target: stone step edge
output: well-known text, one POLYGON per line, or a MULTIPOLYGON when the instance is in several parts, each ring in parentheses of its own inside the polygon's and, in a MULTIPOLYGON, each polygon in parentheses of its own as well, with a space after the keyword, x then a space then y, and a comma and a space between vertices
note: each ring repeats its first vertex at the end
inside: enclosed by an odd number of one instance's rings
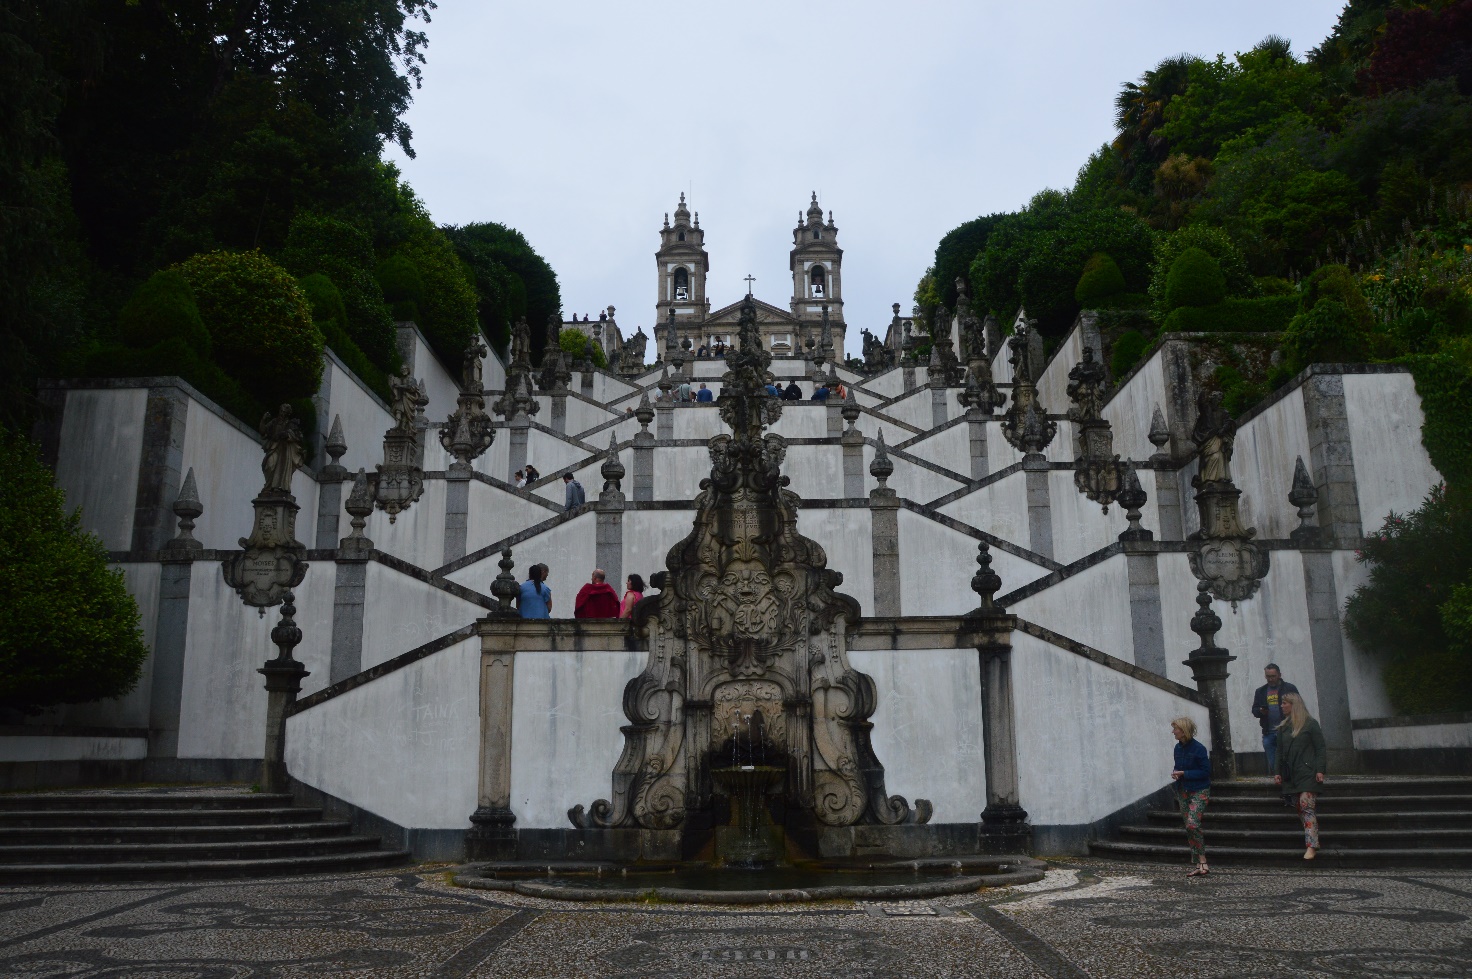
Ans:
POLYGON ((16 793, 0 794, 0 811, 27 804, 33 804, 45 810, 73 808, 79 803, 107 803, 102 808, 115 809, 128 809, 135 803, 173 809, 208 808, 247 801, 266 803, 291 803, 293 797, 287 793, 231 793, 207 794, 78 792, 74 794, 66 793, 16 793))
POLYGON ((244 860, 76 864, 0 864, 0 883, 43 883, 74 880, 80 877, 113 880, 177 877, 285 876, 350 869, 356 866, 368 869, 411 863, 414 859, 409 852, 380 850, 313 857, 271 858, 244 860))
POLYGON ((314 821, 310 814, 322 814, 321 808, 291 806, 274 808, 217 809, 211 808, 192 809, 106 809, 84 810, 79 809, 57 810, 10 810, 0 809, 0 828, 5 827, 7 820, 52 818, 61 817, 102 819, 106 818, 177 817, 192 814, 215 816, 223 814, 296 814, 303 817, 302 822, 314 821))
MULTIPOLYGON (((1453 858, 1472 860, 1472 849, 1456 848, 1386 849, 1358 849, 1320 848, 1318 859, 1335 859, 1343 857, 1379 859, 1401 858, 1421 860, 1431 855, 1440 859, 1453 858)), ((1092 852, 1140 854, 1183 859, 1190 857, 1189 847, 1119 842, 1097 842, 1089 844, 1092 852)), ((1218 846, 1208 849, 1208 862, 1218 856, 1251 858, 1256 857, 1282 858, 1283 854, 1294 852, 1279 849, 1218 846)))
POLYGON ((120 852, 174 853, 225 848, 236 850, 264 850, 317 846, 339 849, 377 850, 382 841, 380 837, 348 835, 301 839, 223 841, 143 844, 78 844, 62 843, 25 846, 0 846, 0 866, 13 862, 5 859, 38 851, 63 850, 83 856, 120 852))
MULTIPOLYGON (((1210 827, 1209 822, 1202 827, 1207 839, 1214 837, 1224 839, 1302 839, 1302 829, 1264 830, 1222 829, 1210 827)), ((1368 830, 1364 831, 1342 830, 1323 834, 1339 839, 1405 839, 1408 834, 1403 830, 1368 830)), ((1135 826, 1121 826, 1119 833, 1141 836, 1178 838, 1183 837, 1185 830, 1180 826, 1135 826)), ((1424 839, 1435 839, 1465 837, 1472 843, 1472 826, 1464 829, 1419 829, 1410 835, 1424 839)), ((1410 849, 1424 849, 1424 847, 1404 847, 1410 849)))
MULTIPOLYGON (((1318 819, 1322 823, 1326 820, 1359 820, 1370 819, 1381 820, 1412 819, 1457 820, 1472 823, 1472 810, 1419 810, 1413 811, 1384 810, 1365 812, 1318 812, 1318 819)), ((1295 811, 1284 806, 1280 812, 1254 812, 1220 811, 1208 806, 1207 813, 1210 817, 1238 821, 1274 819, 1280 818, 1294 820, 1298 818, 1295 811)), ((1148 818, 1180 820, 1180 813, 1173 810, 1147 810, 1148 818)))
POLYGON ((69 827, 65 826, 49 826, 41 827, 0 825, 0 845, 8 837, 33 836, 51 833, 59 835, 86 835, 109 834, 143 836, 173 833, 207 833, 211 834, 252 833, 288 833, 305 829, 320 829, 338 832, 345 828, 351 828, 351 821, 319 819, 296 822, 267 822, 217 825, 209 824, 181 824, 134 826, 108 826, 86 825, 69 827))

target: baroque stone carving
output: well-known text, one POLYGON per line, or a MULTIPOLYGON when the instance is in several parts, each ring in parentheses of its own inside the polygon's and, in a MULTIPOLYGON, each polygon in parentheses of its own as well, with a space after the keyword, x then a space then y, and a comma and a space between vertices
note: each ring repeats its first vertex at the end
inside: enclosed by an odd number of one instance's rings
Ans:
POLYGON ((471 460, 483 454, 494 443, 494 424, 486 413, 483 392, 481 359, 489 352, 477 336, 472 340, 464 353, 462 390, 457 399, 457 409, 448 418, 439 435, 441 446, 455 458, 450 469, 468 472, 471 468, 471 460))
POLYGON ((1101 504, 1105 514, 1122 489, 1125 466, 1112 450, 1112 432, 1110 424, 1102 416, 1104 390, 1107 384, 1107 372, 1103 364, 1095 360, 1093 348, 1087 345, 1083 347, 1082 360, 1070 370, 1066 391, 1072 403, 1068 413, 1069 419, 1075 423, 1077 448, 1075 463, 1075 485, 1090 500, 1101 504))
POLYGON ((1009 340, 1010 355, 1009 360, 1014 370, 1011 403, 1001 422, 1002 435, 1012 446, 1026 455, 1040 458, 1043 451, 1056 435, 1057 423, 1049 419, 1037 399, 1036 384, 1032 373, 1031 328, 1022 322, 1009 340))
POLYGON ((429 402, 422 382, 411 377, 406 366, 398 378, 391 378, 395 424, 385 433, 383 443, 384 461, 376 466, 377 473, 374 483, 376 505, 389 514, 390 523, 396 522, 397 515, 419 499, 423 491, 423 446, 421 433, 427 426, 423 424, 423 409, 429 402))
POLYGON ((281 603, 290 591, 303 582, 306 571, 305 545, 295 539, 295 521, 300 508, 291 492, 291 476, 302 459, 300 423, 293 417, 289 405, 283 405, 277 414, 266 413, 262 421, 264 486, 253 502, 254 520, 250 536, 238 540, 242 551, 231 554, 222 564, 222 576, 246 604, 262 610, 281 603))
POLYGON ((702 482, 692 531, 666 556, 667 571, 650 579, 662 591, 636 605, 632 625, 650 639, 645 669, 624 688, 625 746, 613 774, 613 796, 568 811, 574 826, 667 829, 683 826, 689 813, 708 810, 719 787, 711 772, 729 767, 737 734, 742 733, 746 758, 753 750, 785 772, 781 780, 788 810, 802 810, 823 826, 928 821, 932 807, 886 794, 883 770, 869 743, 870 718, 876 707, 875 684, 848 663, 846 627, 860 615, 856 601, 835 591, 843 576, 827 567, 824 549, 796 531, 798 501, 781 469, 787 442, 762 430, 780 417, 781 401, 766 395, 771 357, 761 346, 754 302, 748 297, 740 312, 739 349, 729 356, 717 408, 730 430, 709 440, 711 472, 702 482))
POLYGON ((1201 470, 1192 478, 1200 527, 1187 538, 1200 544, 1188 554, 1193 574, 1210 588, 1216 598, 1236 604, 1249 598, 1254 594, 1269 568, 1269 554, 1252 540, 1256 530, 1242 527, 1239 511, 1240 490, 1231 481, 1230 464, 1237 425, 1222 405, 1222 393, 1204 391, 1198 396, 1196 421, 1191 438, 1197 446, 1201 470))

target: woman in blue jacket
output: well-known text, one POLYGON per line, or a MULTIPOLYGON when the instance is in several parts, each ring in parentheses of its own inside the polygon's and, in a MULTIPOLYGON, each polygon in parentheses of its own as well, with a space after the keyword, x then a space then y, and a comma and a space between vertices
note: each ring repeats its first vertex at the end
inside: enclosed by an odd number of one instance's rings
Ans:
POLYGON ((1189 847, 1197 866, 1186 876, 1201 877, 1209 873, 1205 852, 1201 821, 1210 798, 1210 782, 1211 768, 1209 754, 1205 746, 1195 739, 1196 725, 1191 718, 1183 716, 1171 721, 1171 728, 1177 743, 1174 749, 1174 769, 1170 775, 1175 784, 1178 805, 1182 814, 1189 847))

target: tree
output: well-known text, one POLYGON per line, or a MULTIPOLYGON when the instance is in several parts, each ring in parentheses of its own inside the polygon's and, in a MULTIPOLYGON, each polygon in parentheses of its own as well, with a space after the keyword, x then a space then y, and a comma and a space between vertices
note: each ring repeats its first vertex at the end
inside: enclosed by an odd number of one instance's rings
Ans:
POLYGON ((1118 135, 1112 145, 1125 162, 1125 177, 1143 176, 1148 182, 1156 166, 1167 156, 1167 142, 1160 130, 1166 119, 1166 110, 1172 101, 1186 92, 1191 80, 1193 67, 1201 61, 1194 56, 1180 55, 1164 60, 1142 75, 1139 83, 1126 83, 1115 99, 1115 124, 1118 135))
POLYGON ((491 340, 499 345, 509 338, 510 325, 524 316, 532 327, 533 355, 540 356, 542 337, 541 327, 552 316, 561 316, 560 289, 556 274, 519 231, 493 222, 479 222, 458 226, 448 226, 444 231, 472 273, 477 293, 481 319, 491 340))
POLYGON ((346 315, 340 325, 363 353, 383 370, 396 372, 398 365, 397 340, 395 329, 374 272, 375 263, 372 242, 367 234, 347 222, 326 216, 302 213, 293 220, 281 258, 283 265, 299 278, 315 273, 325 274, 339 293, 346 315))
POLYGON ((79 513, 65 513, 64 497, 37 456, 35 445, 10 431, 0 430, 0 707, 27 712, 62 703, 79 703, 123 695, 136 685, 148 652, 139 627, 139 609, 125 586, 123 572, 107 567, 107 554, 98 538, 81 530, 79 513))
POLYGON ((935 252, 935 259, 932 270, 940 296, 940 301, 949 308, 954 309, 957 301, 956 278, 968 276, 970 267, 977 254, 984 249, 992 231, 1005 215, 998 213, 973 219, 951 230, 940 241, 935 252))
POLYGON ((1196 61, 1190 66, 1187 90, 1171 101, 1164 111, 1165 121, 1158 131, 1173 151, 1211 158, 1228 141, 1292 112, 1309 113, 1321 95, 1321 79, 1311 66, 1295 60, 1280 38, 1270 37, 1249 52, 1237 54, 1231 63, 1221 54, 1214 61, 1196 61))

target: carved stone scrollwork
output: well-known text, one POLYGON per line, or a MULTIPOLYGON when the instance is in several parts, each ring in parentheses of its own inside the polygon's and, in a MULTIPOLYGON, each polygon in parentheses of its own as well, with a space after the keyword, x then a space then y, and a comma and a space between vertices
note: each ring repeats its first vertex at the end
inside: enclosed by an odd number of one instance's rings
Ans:
POLYGON ((1014 370, 1011 403, 1001 422, 1002 435, 1014 448, 1028 456, 1039 457, 1057 433, 1057 422, 1047 419, 1045 410, 1038 404, 1035 379, 1032 375, 1032 357, 1029 326, 1020 325, 1009 341, 1010 355, 1009 360, 1014 370))
POLYGON ((1121 491, 1126 467, 1112 450, 1112 430, 1102 411, 1107 375, 1104 365, 1094 359, 1093 347, 1084 346, 1081 361, 1070 370, 1066 391, 1072 403, 1068 415, 1076 427, 1075 485, 1091 501, 1100 503, 1105 513, 1121 491))
POLYGON ((1187 538, 1201 543, 1187 555, 1193 574, 1208 585, 1215 598, 1236 604, 1251 597, 1269 570, 1269 554, 1252 540, 1256 530, 1242 527, 1239 511, 1240 491, 1232 482, 1229 468, 1237 425, 1223 407, 1221 392, 1202 392, 1198 399, 1197 420, 1191 436, 1198 448, 1199 472, 1192 480, 1198 510, 1199 528, 1187 538))
POLYGON ((710 439, 711 474, 702 482, 693 529, 666 557, 667 571, 651 577, 660 594, 643 599, 633 612, 631 627, 649 635, 646 668, 624 688, 625 746, 613 773, 611 797, 568 811, 574 826, 667 829, 682 826, 688 813, 712 806, 712 769, 729 766, 739 738, 766 763, 784 768, 787 805, 810 811, 824 826, 925 821, 931 816, 929 803, 889 796, 868 735, 877 700, 873 681, 848 664, 845 632, 860 613, 856 601, 835 591, 843 577, 827 567, 823 548, 797 532, 798 500, 780 471, 787 442, 762 430, 780 415, 781 402, 766 395, 771 356, 761 348, 753 302, 748 298, 741 311, 738 349, 729 356, 717 408, 732 432, 710 439))

